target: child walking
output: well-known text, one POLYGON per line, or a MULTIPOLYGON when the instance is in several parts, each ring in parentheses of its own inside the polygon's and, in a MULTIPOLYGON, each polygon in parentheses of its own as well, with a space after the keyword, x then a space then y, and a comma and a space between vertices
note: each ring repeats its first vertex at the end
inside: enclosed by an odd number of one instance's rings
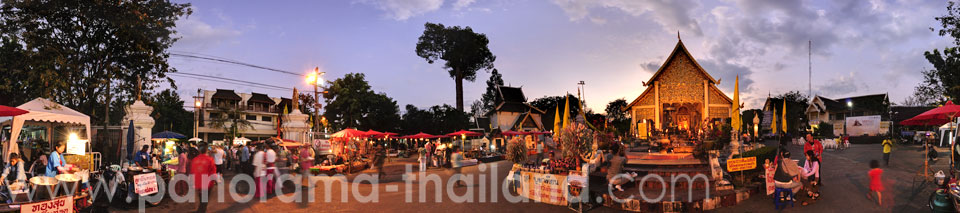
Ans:
POLYGON ((881 193, 884 189, 881 176, 882 176, 883 170, 879 168, 879 162, 876 160, 870 160, 870 166, 872 169, 868 173, 871 179, 870 184, 870 191, 867 196, 871 199, 873 198, 871 196, 874 191, 877 197, 878 205, 882 206, 882 198, 881 193))

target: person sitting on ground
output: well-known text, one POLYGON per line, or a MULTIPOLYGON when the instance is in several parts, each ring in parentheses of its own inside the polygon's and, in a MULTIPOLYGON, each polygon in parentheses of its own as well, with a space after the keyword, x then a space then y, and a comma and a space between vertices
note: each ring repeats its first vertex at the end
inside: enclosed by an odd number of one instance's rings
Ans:
POLYGON ((820 176, 819 162, 812 151, 808 151, 806 154, 806 160, 802 170, 801 171, 803 187, 806 191, 806 198, 810 198, 802 202, 802 205, 808 205, 811 200, 817 200, 819 197, 819 189, 818 184, 820 176))
POLYGON ((623 191, 622 185, 632 181, 624 176, 625 175, 631 178, 635 178, 637 173, 625 174, 621 173, 626 162, 622 148, 618 146, 613 146, 612 151, 616 153, 610 160, 610 166, 608 169, 607 179, 609 183, 608 184, 608 188, 612 189, 613 187, 619 191, 623 191))
MULTIPOLYGON (((795 195, 801 189, 802 185, 797 179, 800 172, 797 162, 791 159, 790 158, 790 152, 786 150, 782 150, 780 153, 779 159, 777 159, 777 163, 778 167, 774 174, 775 186, 776 188, 791 189, 795 195)), ((785 199, 786 196, 779 195, 781 199, 785 199)))

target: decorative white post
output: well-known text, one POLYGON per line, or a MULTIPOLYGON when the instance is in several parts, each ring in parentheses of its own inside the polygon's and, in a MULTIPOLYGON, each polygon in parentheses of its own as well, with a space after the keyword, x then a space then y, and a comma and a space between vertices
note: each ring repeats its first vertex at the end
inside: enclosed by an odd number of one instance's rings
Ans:
MULTIPOLYGON (((126 131, 133 131, 135 132, 134 145, 135 149, 139 150, 144 145, 150 145, 152 134, 152 128, 155 124, 154 120, 150 115, 154 107, 148 106, 138 99, 132 104, 126 107, 125 108, 126 115, 123 119, 122 126, 121 128, 128 128, 130 119, 132 120, 136 129, 126 131)), ((121 155, 125 155, 127 152, 125 143, 119 145, 124 149, 121 155)), ((127 132, 123 130, 123 140, 126 140, 126 136, 127 132)))
POLYGON ((283 133, 283 138, 286 139, 297 141, 309 144, 313 144, 309 137, 308 139, 308 133, 311 127, 308 124, 309 115, 303 113, 299 110, 298 95, 297 89, 294 87, 294 93, 291 101, 292 105, 291 113, 284 115, 282 126, 281 124, 281 129, 283 133))

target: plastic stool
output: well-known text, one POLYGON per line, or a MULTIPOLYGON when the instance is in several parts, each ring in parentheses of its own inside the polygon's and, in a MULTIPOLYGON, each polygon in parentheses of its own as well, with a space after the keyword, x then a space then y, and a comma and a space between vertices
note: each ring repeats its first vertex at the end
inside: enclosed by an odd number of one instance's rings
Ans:
POLYGON ((795 198, 792 189, 784 188, 776 188, 774 194, 774 199, 775 209, 778 210, 784 209, 787 204, 788 204, 792 207, 794 206, 794 202, 795 198), (783 194, 786 193, 786 197, 782 197, 781 195, 783 194), (785 200, 781 202, 781 199, 785 199, 785 200))

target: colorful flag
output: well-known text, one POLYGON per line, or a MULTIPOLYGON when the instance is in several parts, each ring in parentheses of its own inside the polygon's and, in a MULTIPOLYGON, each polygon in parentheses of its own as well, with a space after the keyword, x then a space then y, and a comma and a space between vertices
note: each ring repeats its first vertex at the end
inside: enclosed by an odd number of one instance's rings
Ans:
POLYGON ((733 104, 731 112, 731 123, 733 131, 734 132, 738 132, 741 128, 741 124, 742 122, 740 117, 739 94, 739 75, 736 76, 735 85, 735 90, 733 96, 733 104))
POLYGON ((785 134, 787 132, 787 128, 786 111, 786 107, 787 105, 786 98, 784 98, 782 114, 781 116, 782 122, 781 124, 782 130, 785 134))
POLYGON ((555 112, 554 123, 554 128, 553 126, 554 133, 559 133, 559 132, 561 128, 562 122, 560 119, 560 111, 561 109, 559 103, 557 103, 556 114, 555 112))
POLYGON ((779 130, 777 127, 777 114, 774 106, 774 109, 772 109, 773 113, 771 113, 772 118, 771 119, 771 123, 770 127, 771 129, 771 133, 776 134, 777 134, 778 130, 779 130))
POLYGON ((570 121, 569 120, 570 115, 569 114, 570 109, 569 108, 569 94, 567 94, 565 98, 566 99, 564 108, 562 128, 566 128, 569 124, 570 121))

